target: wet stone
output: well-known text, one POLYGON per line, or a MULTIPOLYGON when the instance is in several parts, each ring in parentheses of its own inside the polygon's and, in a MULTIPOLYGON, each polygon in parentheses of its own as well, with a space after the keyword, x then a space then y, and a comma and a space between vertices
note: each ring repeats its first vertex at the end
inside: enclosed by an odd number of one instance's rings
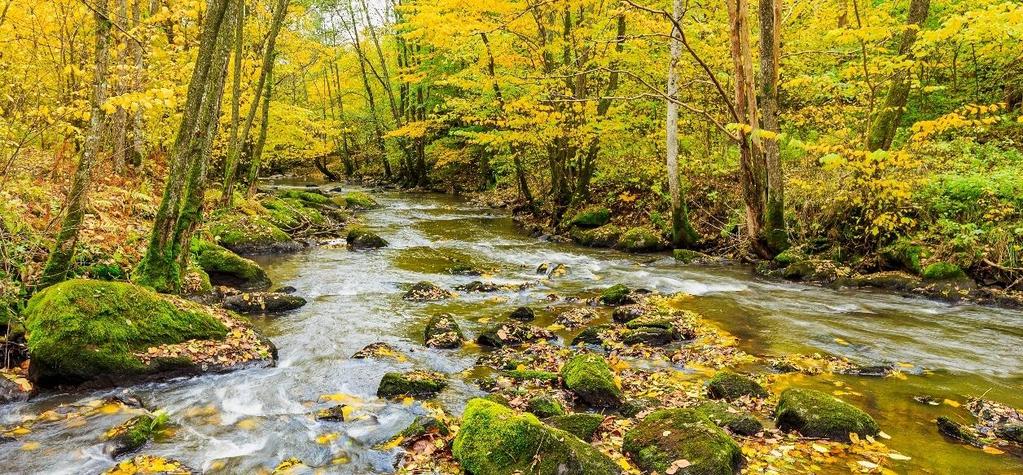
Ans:
POLYGON ((629 331, 624 336, 622 341, 626 344, 631 345, 644 344, 650 346, 663 346, 678 340, 678 332, 673 329, 668 329, 656 327, 640 327, 629 331))
POLYGON ((479 335, 477 339, 477 343, 484 346, 496 347, 500 347, 517 345, 536 340, 549 340, 554 338, 554 335, 548 330, 531 325, 515 322, 506 322, 491 327, 479 335))
POLYGON ((570 309, 559 314, 555 319, 556 323, 560 324, 569 329, 581 327, 599 318, 599 314, 592 309, 583 307, 578 307, 570 309))
POLYGON ((406 396, 418 399, 430 399, 447 387, 448 384, 443 374, 424 371, 412 371, 407 373, 390 372, 385 374, 381 381, 377 391, 377 396, 383 398, 394 398, 406 396))
POLYGON ((341 404, 318 410, 315 415, 316 419, 321 421, 338 422, 342 422, 346 420, 345 413, 348 406, 341 404))
POLYGON ((299 308, 306 304, 306 300, 301 297, 284 293, 262 292, 247 292, 226 297, 223 302, 223 306, 229 310, 245 314, 258 314, 283 312, 299 308))
POLYGON ((516 309, 509 314, 509 318, 515 320, 525 322, 531 321, 535 319, 535 312, 531 308, 523 306, 516 309))
POLYGON ((351 358, 355 359, 378 358, 387 358, 396 359, 400 361, 405 359, 401 352, 389 344, 382 342, 376 342, 368 345, 353 354, 351 358))
POLYGON ((612 317, 615 322, 622 323, 626 323, 653 311, 653 308, 648 305, 642 304, 633 304, 629 305, 624 305, 616 307, 612 313, 612 317))
POLYGON ((469 283, 457 286, 454 289, 465 292, 486 293, 500 291, 500 287, 492 283, 485 283, 481 281, 473 281, 469 283))
POLYGON ((426 346, 432 348, 451 349, 460 347, 464 341, 464 337, 458 324, 452 314, 441 314, 431 317, 426 326, 424 333, 424 341, 426 346))
POLYGON ((446 299, 452 297, 454 294, 432 283, 426 281, 422 281, 412 285, 409 289, 403 296, 403 300, 414 301, 434 301, 446 299))

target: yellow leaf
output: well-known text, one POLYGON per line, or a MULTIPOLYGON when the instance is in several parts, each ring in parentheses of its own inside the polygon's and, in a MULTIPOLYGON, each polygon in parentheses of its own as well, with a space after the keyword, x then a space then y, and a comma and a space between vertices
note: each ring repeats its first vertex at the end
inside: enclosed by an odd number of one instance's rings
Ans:
POLYGON ((948 399, 943 399, 943 403, 952 407, 960 407, 960 403, 956 401, 948 399))
POLYGON ((322 445, 327 445, 333 441, 338 439, 339 435, 338 433, 328 433, 319 436, 316 438, 316 442, 322 445))
POLYGON ((991 446, 985 446, 982 450, 986 453, 994 455, 1000 455, 1005 453, 1001 450, 991 446))

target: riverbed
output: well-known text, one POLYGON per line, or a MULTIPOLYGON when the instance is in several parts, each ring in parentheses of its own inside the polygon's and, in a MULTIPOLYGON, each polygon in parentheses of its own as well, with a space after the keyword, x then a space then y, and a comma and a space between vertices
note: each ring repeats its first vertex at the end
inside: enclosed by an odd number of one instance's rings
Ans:
MULTIPOLYGON (((279 348, 278 366, 113 390, 39 396, 29 402, 0 406, 0 421, 5 427, 59 406, 85 407, 107 396, 131 393, 149 408, 166 410, 175 426, 172 435, 147 445, 143 452, 175 458, 194 468, 212 473, 251 473, 269 470, 290 456, 331 473, 388 473, 400 449, 376 449, 425 411, 418 403, 388 402, 374 397, 379 379, 389 370, 427 369, 452 375, 452 384, 437 399, 448 411, 458 415, 467 399, 483 394, 467 377, 481 350, 472 346, 458 350, 429 350, 421 344, 424 321, 437 312, 453 312, 471 338, 488 322, 523 304, 542 309, 546 295, 594 294, 615 283, 666 293, 684 292, 696 296, 689 306, 739 338, 743 350, 759 356, 820 352, 845 357, 864 365, 895 363, 902 369, 901 377, 809 376, 792 378, 789 383, 832 391, 841 382, 845 399, 869 412, 891 438, 885 444, 912 459, 894 463, 896 473, 1023 473, 1023 461, 1008 454, 994 455, 944 440, 932 421, 941 414, 964 420, 967 397, 982 396, 1015 407, 1023 407, 1023 322, 1019 311, 946 303, 879 292, 832 290, 760 278, 742 266, 682 266, 666 255, 633 255, 542 241, 522 234, 504 211, 476 207, 458 198, 435 194, 375 193, 382 206, 361 215, 366 225, 391 243, 386 249, 353 253, 339 244, 314 247, 293 255, 258 258, 276 284, 294 286, 310 303, 292 313, 252 320, 279 348), (413 303, 400 299, 404 285, 427 279, 447 289, 480 278, 431 272, 409 259, 409 249, 420 247, 460 251, 487 263, 491 271, 485 277, 497 284, 528 284, 519 289, 486 294, 463 294, 448 303, 413 303), (383 340, 405 353, 405 361, 349 358, 360 348, 383 340), (319 422, 309 414, 339 400, 354 407, 352 422, 319 422), (567 273, 548 279, 535 271, 544 262, 567 266, 567 273), (913 401, 923 394, 943 403, 934 406, 913 401)), ((102 451, 101 433, 131 416, 126 411, 94 411, 84 423, 35 423, 30 433, 0 446, 0 473, 98 473, 114 464, 102 451)), ((540 311, 540 324, 548 322, 549 312, 540 311)))

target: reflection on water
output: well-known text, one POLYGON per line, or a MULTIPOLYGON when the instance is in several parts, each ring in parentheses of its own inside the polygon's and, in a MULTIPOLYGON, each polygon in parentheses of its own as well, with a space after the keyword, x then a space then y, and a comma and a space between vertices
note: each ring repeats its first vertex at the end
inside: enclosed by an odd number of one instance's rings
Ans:
MULTIPOLYGON (((392 244, 389 248, 369 252, 350 252, 342 248, 317 247, 295 255, 260 259, 278 285, 292 285, 311 303, 288 315, 255 321, 280 349, 279 367, 180 380, 131 388, 149 407, 166 409, 178 427, 173 437, 150 445, 145 451, 178 459, 193 467, 227 473, 246 473, 272 467, 289 456, 345 473, 390 472, 395 452, 372 449, 408 424, 422 408, 378 400, 374 392, 384 371, 422 368, 454 374, 473 367, 477 350, 431 350, 420 345, 422 326, 430 314, 442 311, 456 313, 470 337, 484 325, 478 321, 503 316, 519 305, 535 304, 542 324, 551 320, 539 301, 548 294, 591 293, 615 282, 669 293, 681 291, 702 297, 690 305, 741 338, 746 350, 762 356, 793 352, 827 352, 865 363, 896 362, 914 366, 907 380, 845 377, 793 378, 787 383, 831 389, 837 380, 862 396, 845 396, 875 416, 892 439, 889 446, 914 458, 895 467, 901 472, 948 473, 1011 473, 1023 470, 1020 460, 944 442, 934 429, 933 418, 957 410, 949 406, 932 407, 913 402, 912 396, 925 394, 965 402, 965 396, 982 395, 1018 407, 1023 406, 1023 337, 1018 312, 970 306, 959 306, 880 293, 827 290, 755 278, 744 268, 681 267, 665 256, 635 256, 537 241, 517 232, 509 218, 501 212, 475 208, 453 198, 431 195, 383 194, 379 198, 384 207, 365 213, 364 221, 392 244), (437 272, 437 264, 417 266, 407 250, 420 246, 456 250, 488 264, 491 281, 504 284, 536 283, 521 290, 487 294, 465 294, 450 302, 419 304, 400 300, 400 285, 427 279, 447 288, 481 278, 437 272), (316 422, 309 414, 331 403, 323 395, 344 399, 355 406, 355 421, 340 423, 316 422), (348 359, 358 349, 377 341, 386 341, 407 354, 407 361, 348 359), (548 281, 534 271, 541 262, 561 263, 569 267, 569 274, 548 281), (331 432, 339 435, 334 440, 316 439, 331 432), (351 459, 347 464, 330 466, 335 459, 351 459)), ((99 438, 103 430, 129 417, 115 413, 73 428, 62 422, 38 424, 26 438, 0 446, 0 470, 7 472, 85 473, 103 470, 113 463, 102 454, 99 438), (36 451, 21 450, 24 440, 42 443, 36 451)), ((6 426, 62 403, 89 400, 120 391, 51 396, 0 408, 0 418, 6 426)), ((447 409, 459 414, 465 400, 481 392, 456 377, 439 399, 447 409)))

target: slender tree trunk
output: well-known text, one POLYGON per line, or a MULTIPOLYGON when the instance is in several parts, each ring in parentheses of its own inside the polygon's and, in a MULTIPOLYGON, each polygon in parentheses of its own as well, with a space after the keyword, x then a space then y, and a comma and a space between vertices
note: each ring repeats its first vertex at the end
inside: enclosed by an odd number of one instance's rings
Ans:
MULTIPOLYGON (((886 150, 890 148, 906 107, 910 89, 910 69, 899 69, 894 75, 884 103, 875 118, 868 140, 867 146, 869 150, 886 150)), ((929 11, 930 0, 911 0, 907 22, 908 27, 903 33, 898 51, 899 55, 904 56, 911 54, 918 30, 926 19, 929 11)))
MULTIPOLYGON (((129 155, 129 163, 135 167, 141 166, 143 158, 146 154, 145 137, 145 124, 143 111, 139 110, 133 113, 132 145, 129 155)), ((146 72, 144 50, 143 46, 134 39, 130 39, 129 48, 135 64, 135 76, 134 85, 135 90, 143 90, 146 72)), ((132 22, 136 29, 142 26, 142 0, 135 0, 132 5, 132 22)))
MULTIPOLYGON (((239 133, 240 121, 240 104, 243 55, 245 12, 244 0, 236 0, 241 4, 235 31, 233 59, 233 67, 231 111, 231 118, 226 159, 224 166, 224 184, 223 193, 233 193, 233 187, 229 186, 233 181, 237 171, 237 165, 240 153, 239 133)), ((234 199, 229 196, 222 196, 221 204, 228 207, 234 199)), ((255 110, 256 100, 254 100, 251 109, 255 110)))
MULTIPOLYGON (((523 164, 521 158, 521 146, 516 143, 512 143, 509 148, 513 159, 514 168, 520 193, 521 193, 528 207, 535 211, 535 207, 534 200, 529 188, 523 164)), ((488 36, 485 32, 481 32, 480 34, 487 56, 487 70, 491 80, 494 93, 499 106, 499 110, 503 119, 507 118, 503 96, 496 74, 494 58, 490 45, 488 36)))
POLYGON ((95 67, 92 99, 90 104, 91 112, 89 128, 67 200, 67 209, 53 248, 49 256, 39 283, 39 288, 43 288, 65 280, 69 271, 79 236, 79 232, 84 216, 88 192, 92 181, 92 169, 98 155, 104 119, 102 104, 106 100, 107 90, 110 33, 112 25, 109 16, 109 0, 99 0, 94 4, 95 34, 95 67))
POLYGON ((237 178, 237 164, 242 146, 248 141, 252 125, 259 106, 259 96, 264 89, 268 79, 269 72, 272 68, 275 55, 276 41, 284 20, 290 0, 278 0, 276 5, 264 48, 260 75, 254 93, 254 98, 247 114, 241 134, 238 140, 238 150, 234 159, 228 158, 228 162, 225 166, 225 172, 222 202, 222 206, 227 207, 231 206, 233 198, 234 188, 237 178))
POLYGON ((269 112, 273 89, 273 67, 271 66, 267 73, 268 80, 265 86, 262 103, 262 107, 260 131, 251 157, 248 175, 248 189, 246 194, 247 198, 251 198, 255 195, 257 188, 259 171, 261 164, 263 151, 266 139, 269 121, 269 112))
POLYGON ((746 220, 748 237, 755 253, 763 257, 769 257, 770 253, 761 241, 764 223, 766 193, 765 188, 764 160, 758 132, 759 124, 758 110, 755 93, 750 45, 750 29, 747 0, 726 0, 730 22, 730 50, 734 65, 735 101, 735 108, 741 127, 738 131, 740 154, 740 175, 743 199, 746 207, 746 220))
MULTIPOLYGON (((111 131, 113 149, 111 152, 114 171, 118 173, 123 172, 127 160, 128 150, 128 111, 123 107, 118 107, 114 113, 111 131)), ((122 74, 117 77, 113 84, 113 95, 120 95, 128 92, 128 79, 122 74)), ((128 24, 124 21, 127 17, 127 0, 118 0, 119 2, 117 14, 123 24, 128 24)), ((129 51, 125 48, 117 57, 117 64, 119 68, 127 64, 129 51)), ((125 35, 124 42, 128 45, 132 40, 125 35)))
POLYGON ((387 157, 386 148, 384 141, 382 129, 377 112, 375 98, 369 79, 366 67, 366 58, 362 51, 361 42, 354 10, 349 6, 350 19, 352 23, 353 42, 353 46, 356 50, 358 58, 362 81, 367 97, 367 104, 370 110, 371 119, 374 125, 374 138, 380 154, 386 180, 391 180, 393 176, 390 163, 387 157))
MULTIPOLYGON (((578 201, 585 200, 588 196, 590 182, 595 170, 595 166, 600 147, 600 137, 598 133, 591 141, 584 156, 583 161, 578 172, 576 190, 575 194, 578 201)), ((610 98, 617 90, 619 83, 618 63, 617 59, 611 63, 607 86, 603 97, 599 98, 596 114, 596 121, 602 119, 610 109, 612 102, 610 98)), ((626 34, 626 20, 624 15, 619 15, 617 19, 617 25, 615 51, 620 56, 624 49, 626 34)))
MULTIPOLYGON (((670 42, 671 60, 669 64, 667 94, 670 99, 667 102, 666 135, 666 160, 672 216, 672 245, 677 248, 691 248, 698 242, 699 236, 690 223, 687 206, 682 198, 678 158, 679 145, 678 138, 678 128, 679 106, 675 101, 678 90, 679 75, 678 70, 678 64, 681 58, 682 48, 677 29, 673 25, 670 42)), ((673 0, 673 14, 677 22, 681 22, 681 18, 683 7, 683 0, 673 0)))
MULTIPOLYGON (((760 100, 762 116, 762 129, 776 134, 780 133, 778 93, 780 50, 780 25, 781 0, 759 0, 761 93, 760 100)), ((764 237, 765 242, 771 252, 776 254, 788 247, 786 229, 784 219, 784 180, 780 156, 779 142, 777 137, 768 137, 763 143, 766 171, 766 190, 767 196, 764 237)))

